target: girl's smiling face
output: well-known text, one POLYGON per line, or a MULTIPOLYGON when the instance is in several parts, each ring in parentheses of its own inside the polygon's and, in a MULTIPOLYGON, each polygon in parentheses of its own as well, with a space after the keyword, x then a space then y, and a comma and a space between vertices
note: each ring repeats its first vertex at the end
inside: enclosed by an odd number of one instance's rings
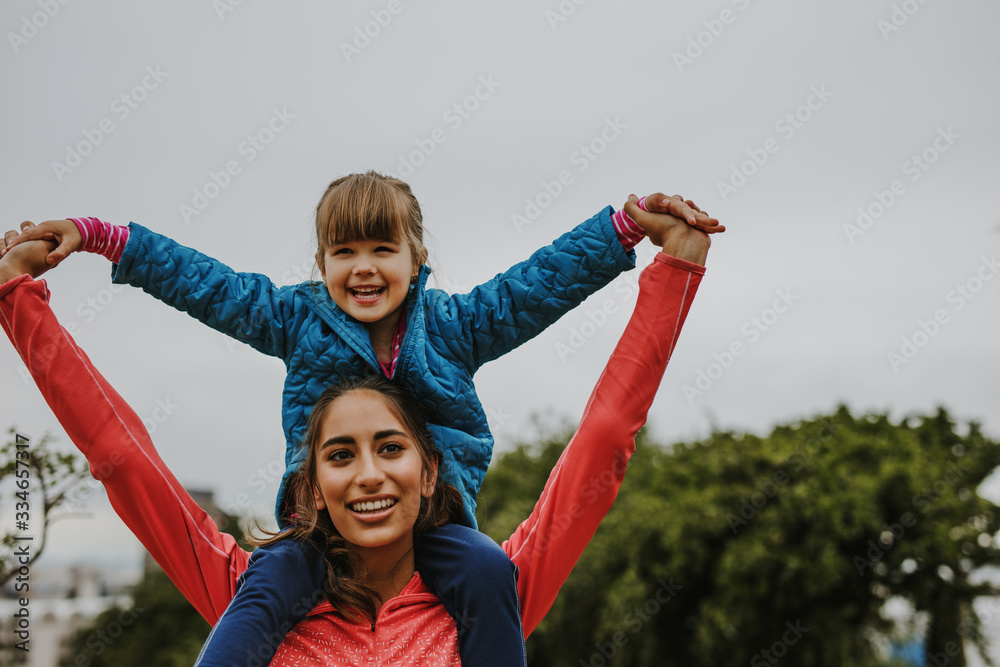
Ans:
POLYGON ((437 474, 437 463, 433 460, 425 464, 415 439, 378 392, 360 388, 345 394, 329 405, 322 419, 318 445, 315 450, 316 472, 314 491, 317 510, 326 510, 339 534, 362 552, 394 559, 403 557, 412 549, 413 531, 423 499, 433 495, 437 474))
POLYGON ((407 295, 411 281, 419 270, 419 264, 415 262, 409 245, 406 241, 361 240, 332 244, 326 251, 321 266, 323 280, 333 300, 344 312, 363 323, 372 324, 397 314, 407 295))

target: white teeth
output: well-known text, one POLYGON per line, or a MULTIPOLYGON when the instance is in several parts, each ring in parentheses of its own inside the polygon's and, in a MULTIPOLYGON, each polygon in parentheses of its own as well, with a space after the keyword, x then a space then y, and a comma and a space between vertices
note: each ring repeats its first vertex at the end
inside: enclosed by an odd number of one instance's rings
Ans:
POLYGON ((384 499, 377 501, 371 501, 351 504, 351 510, 358 512, 368 512, 379 511, 392 506, 397 502, 393 499, 384 499))

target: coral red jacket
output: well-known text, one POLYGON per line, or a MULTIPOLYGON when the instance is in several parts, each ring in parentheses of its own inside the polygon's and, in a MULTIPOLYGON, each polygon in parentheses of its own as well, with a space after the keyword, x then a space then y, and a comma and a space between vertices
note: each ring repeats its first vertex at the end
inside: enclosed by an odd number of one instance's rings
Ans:
MULTIPOLYGON (((246 569, 249 556, 195 503, 160 459, 140 419, 95 368, 50 311, 45 283, 22 276, 0 286, 0 321, 44 396, 77 447, 87 456, 92 474, 103 483, 117 513, 205 619, 214 624, 232 599, 238 577, 246 569)), ((634 451, 634 436, 642 425, 704 271, 702 267, 661 254, 642 274, 636 311, 594 389, 576 433, 556 465, 530 517, 501 545, 520 569, 519 588, 525 637, 531 633, 551 606, 559 590, 616 497, 629 458, 634 451)), ((349 622, 324 601, 286 635, 272 665, 459 665, 456 624, 415 573, 405 589, 382 607, 374 624, 349 622)))

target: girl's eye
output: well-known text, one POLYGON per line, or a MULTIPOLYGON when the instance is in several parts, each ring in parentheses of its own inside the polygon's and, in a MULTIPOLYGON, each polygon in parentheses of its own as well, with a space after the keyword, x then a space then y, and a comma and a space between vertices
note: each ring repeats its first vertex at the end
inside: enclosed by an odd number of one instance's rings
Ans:
POLYGON ((386 246, 379 246, 376 248, 376 252, 384 252, 391 253, 395 251, 391 248, 386 246))
POLYGON ((340 255, 351 254, 353 251, 349 248, 341 248, 334 250, 332 254, 335 255, 340 255))

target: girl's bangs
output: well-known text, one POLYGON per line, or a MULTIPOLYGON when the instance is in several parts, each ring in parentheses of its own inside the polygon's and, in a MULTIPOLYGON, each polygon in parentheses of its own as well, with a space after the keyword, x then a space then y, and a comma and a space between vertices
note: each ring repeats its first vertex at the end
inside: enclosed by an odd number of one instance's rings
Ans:
POLYGON ((390 241, 398 243, 406 238, 405 231, 411 215, 411 210, 404 198, 390 188, 353 188, 339 197, 332 207, 329 229, 329 240, 331 244, 361 241, 390 241))

